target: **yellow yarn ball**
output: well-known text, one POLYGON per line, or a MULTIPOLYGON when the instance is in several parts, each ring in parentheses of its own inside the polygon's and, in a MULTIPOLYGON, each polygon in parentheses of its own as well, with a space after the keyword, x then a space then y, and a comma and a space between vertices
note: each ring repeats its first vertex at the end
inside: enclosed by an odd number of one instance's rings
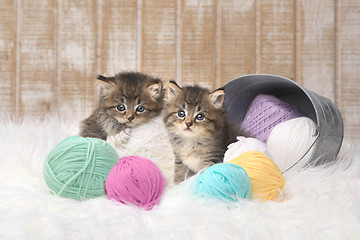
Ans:
POLYGON ((285 179, 281 171, 277 165, 265 154, 261 152, 257 151, 250 151, 246 152, 231 160, 230 163, 235 164, 242 167, 247 173, 250 179, 251 183, 251 197, 256 198, 263 200, 272 200, 276 198, 285 185, 285 179))

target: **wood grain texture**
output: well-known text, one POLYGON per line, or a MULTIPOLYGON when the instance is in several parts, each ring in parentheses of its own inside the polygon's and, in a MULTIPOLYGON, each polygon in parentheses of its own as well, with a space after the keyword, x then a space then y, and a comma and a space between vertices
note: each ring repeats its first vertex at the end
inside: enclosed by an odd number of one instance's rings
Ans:
POLYGON ((18 104, 18 113, 21 115, 31 114, 38 115, 52 111, 54 106, 54 86, 56 70, 55 65, 55 19, 53 10, 56 2, 52 0, 40 1, 21 1, 21 5, 18 6, 19 12, 18 20, 19 26, 18 30, 19 54, 18 63, 19 61, 18 104))
POLYGON ((137 55, 136 57, 137 45, 136 43, 137 39, 136 31, 137 25, 137 0, 122 1, 102 0, 99 1, 97 23, 98 27, 97 38, 96 36, 98 47, 98 65, 97 74, 107 75, 111 76, 118 72, 125 70, 137 70, 137 55))
POLYGON ((342 0, 341 2, 340 17, 339 21, 340 21, 340 37, 339 41, 341 42, 340 47, 339 66, 341 86, 340 107, 344 119, 345 129, 345 133, 349 136, 360 136, 360 95, 359 97, 360 89, 360 51, 360 1, 356 0, 342 0))
POLYGON ((315 1, 307 0, 301 0, 301 17, 297 19, 301 24, 301 34, 300 43, 301 52, 296 53, 301 55, 301 61, 297 63, 296 67, 301 69, 301 74, 300 79, 295 79, 299 82, 306 88, 335 101, 335 68, 336 64, 335 57, 335 2, 332 0, 319 0, 315 1))
POLYGON ((92 110, 94 106, 95 90, 95 66, 96 60, 95 55, 96 49, 95 45, 96 33, 95 0, 90 1, 70 0, 59 1, 58 10, 58 54, 57 93, 57 103, 58 111, 65 114, 89 114, 92 110))
POLYGON ((211 88, 215 87, 215 53, 216 49, 215 36, 215 26, 216 22, 215 13, 216 2, 212 0, 184 0, 178 2, 178 8, 181 8, 181 14, 180 18, 181 24, 181 39, 179 39, 181 47, 181 55, 178 59, 182 68, 177 71, 181 71, 181 79, 177 79, 184 84, 197 83, 211 88))
POLYGON ((142 17, 141 34, 141 71, 142 71, 160 76, 166 80, 174 79, 176 70, 176 1, 159 0, 157 1, 143 1, 141 19, 142 17))
POLYGON ((18 0, 0 0, 0 115, 42 115, 55 112, 62 115, 87 117, 95 106, 97 98, 96 74, 111 75, 123 70, 139 70, 162 77, 166 80, 174 78, 181 84, 197 83, 210 88, 219 87, 233 78, 252 73, 275 74, 294 79, 306 88, 333 100, 341 110, 344 119, 346 134, 350 136, 360 135, 360 99, 357 95, 360 91, 360 2, 356 0, 298 0, 294 1, 278 0, 173 0, 135 0, 123 1, 101 0, 36 0, 32 1, 18 0))
POLYGON ((218 88, 230 80, 240 76, 255 73, 255 25, 255 17, 256 13, 255 8, 255 0, 242 0, 240 5, 238 0, 233 0, 231 1, 218 1, 219 3, 217 7, 217 27, 216 38, 217 52, 216 56, 217 66, 216 70, 217 74, 216 84, 218 88))
POLYGON ((277 0, 271 1, 257 0, 257 37, 257 57, 256 72, 259 73, 279 75, 294 79, 295 75, 295 28, 294 30, 295 22, 295 2, 291 1, 277 0))
POLYGON ((16 30, 16 2, 12 0, 1 0, 0 3, 0 74, 0 95, 1 99, 0 104, 0 115, 14 114, 16 111, 15 101, 16 93, 15 91, 16 87, 16 30))

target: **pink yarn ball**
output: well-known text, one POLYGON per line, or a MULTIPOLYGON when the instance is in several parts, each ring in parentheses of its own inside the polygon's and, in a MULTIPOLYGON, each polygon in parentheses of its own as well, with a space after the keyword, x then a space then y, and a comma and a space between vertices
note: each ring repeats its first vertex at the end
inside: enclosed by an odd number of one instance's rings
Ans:
POLYGON ((137 156, 127 156, 120 159, 114 167, 110 171, 106 180, 106 190, 109 199, 113 199, 124 204, 137 206, 145 209, 146 210, 151 210, 156 205, 158 205, 165 186, 165 180, 160 170, 151 160, 137 156))

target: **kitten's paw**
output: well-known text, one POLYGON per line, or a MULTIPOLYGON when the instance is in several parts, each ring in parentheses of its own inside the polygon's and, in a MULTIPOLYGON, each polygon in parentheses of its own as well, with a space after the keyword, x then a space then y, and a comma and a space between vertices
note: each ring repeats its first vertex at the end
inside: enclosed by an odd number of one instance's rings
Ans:
POLYGON ((131 128, 127 127, 129 128, 125 128, 124 131, 125 133, 129 135, 129 138, 131 133, 131 128))
POLYGON ((130 128, 127 128, 115 135, 108 136, 107 141, 109 144, 116 148, 121 146, 125 144, 129 141, 131 130, 130 128))
POLYGON ((116 142, 119 144, 124 144, 128 142, 130 137, 131 132, 131 128, 125 128, 125 129, 116 135, 115 134, 116 142))

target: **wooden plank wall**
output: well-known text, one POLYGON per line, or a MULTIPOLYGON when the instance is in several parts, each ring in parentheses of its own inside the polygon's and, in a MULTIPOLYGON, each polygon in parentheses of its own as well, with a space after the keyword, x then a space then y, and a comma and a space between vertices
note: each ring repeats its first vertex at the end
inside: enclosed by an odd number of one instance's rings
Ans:
POLYGON ((48 113, 88 115, 95 106, 97 91, 95 78, 97 74, 111 75, 122 70, 140 70, 166 79, 175 79, 183 84, 196 82, 211 88, 219 87, 235 77, 255 73, 264 73, 280 75, 293 79, 305 87, 334 101, 341 110, 345 123, 346 135, 359 137, 360 131, 360 40, 360 0, 173 0, 88 0, 0 0, 0 114, 18 116, 30 115, 41 116, 48 113))

